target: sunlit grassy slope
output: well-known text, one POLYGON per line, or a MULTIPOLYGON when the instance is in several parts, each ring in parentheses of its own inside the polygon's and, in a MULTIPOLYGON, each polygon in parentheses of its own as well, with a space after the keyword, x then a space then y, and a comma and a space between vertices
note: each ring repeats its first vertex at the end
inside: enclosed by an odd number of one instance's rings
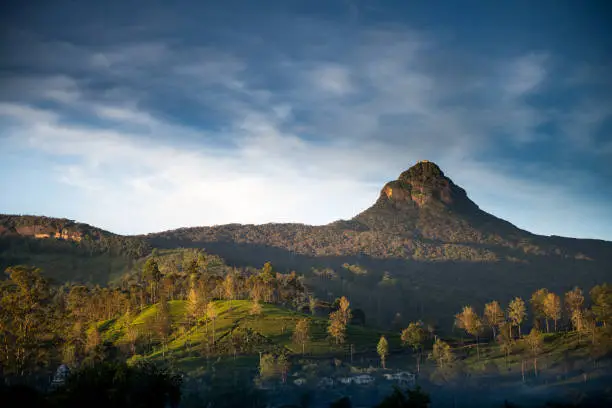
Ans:
MULTIPOLYGON (((524 340, 519 340, 514 345, 508 359, 495 342, 480 345, 480 357, 479 359, 474 345, 471 345, 468 355, 463 361, 470 370, 477 372, 499 371, 500 373, 520 371, 523 359, 527 362, 527 367, 531 367, 533 356, 524 340)), ((538 361, 541 368, 561 365, 570 359, 575 361, 588 358, 592 350, 590 337, 584 335, 580 338, 576 332, 562 332, 558 333, 543 334, 544 340, 542 349, 538 354, 538 361)))
MULTIPOLYGON (((218 355, 233 355, 231 344, 232 334, 249 331, 253 342, 258 343, 248 351, 238 353, 238 357, 257 356, 260 351, 285 351, 291 354, 302 355, 302 346, 292 343, 292 336, 297 320, 307 318, 310 323, 310 339, 305 346, 305 354, 315 358, 336 355, 345 355, 352 343, 354 353, 367 352, 374 352, 381 334, 385 334, 389 340, 391 348, 399 347, 399 336, 392 333, 385 333, 369 328, 349 325, 345 345, 337 345, 329 337, 327 331, 328 319, 311 316, 269 304, 262 304, 262 312, 259 316, 250 314, 252 302, 247 300, 234 301, 214 301, 219 315, 214 322, 214 339, 217 347, 210 357, 217 358, 218 355)), ((207 340, 211 343, 213 336, 213 322, 202 318, 197 325, 186 326, 186 301, 176 300, 169 303, 172 325, 172 333, 164 354, 184 363, 194 360, 199 360, 205 357, 207 340)), ((126 332, 126 317, 99 323, 99 329, 103 339, 114 343, 119 346, 127 343, 126 332)), ((134 322, 144 337, 147 320, 154 321, 157 312, 158 304, 146 308, 135 316, 134 322)), ((162 347, 155 347, 151 352, 142 356, 154 359, 160 358, 162 354, 162 347)))

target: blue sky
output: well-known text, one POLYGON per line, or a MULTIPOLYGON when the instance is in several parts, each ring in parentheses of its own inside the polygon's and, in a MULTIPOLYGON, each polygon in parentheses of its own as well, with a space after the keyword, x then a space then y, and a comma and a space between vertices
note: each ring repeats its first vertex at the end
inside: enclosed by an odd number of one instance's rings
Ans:
POLYGON ((435 161, 481 208, 535 233, 612 239, 612 37, 609 6, 603 1, 512 1, 290 1, 68 1, 14 2, 0 18, 0 212, 68 217, 121 233, 145 233, 180 227, 232 223, 298 222, 321 224, 353 216, 375 202, 382 185, 422 158, 435 161))

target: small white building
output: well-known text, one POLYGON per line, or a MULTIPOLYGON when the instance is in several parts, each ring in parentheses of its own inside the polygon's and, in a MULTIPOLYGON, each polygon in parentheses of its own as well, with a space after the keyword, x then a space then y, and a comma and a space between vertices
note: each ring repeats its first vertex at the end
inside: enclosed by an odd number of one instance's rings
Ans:
POLYGON ((352 383, 352 378, 350 377, 340 377, 342 378, 338 378, 338 381, 343 384, 348 385, 352 383))
POLYGON ((293 381, 293 382, 295 385, 300 386, 305 385, 307 381, 303 378, 298 378, 293 381))
POLYGON ((51 385, 53 388, 58 387, 64 385, 66 380, 70 374, 70 370, 68 366, 64 364, 61 364, 56 371, 55 375, 53 377, 51 385))
POLYGON ((362 375, 355 376, 351 378, 353 383, 361 385, 369 384, 373 382, 374 382, 374 377, 371 376, 366 374, 362 374, 362 375))
POLYGON ((332 378, 326 377, 322 377, 324 378, 321 378, 318 384, 318 386, 319 388, 330 387, 334 385, 334 381, 332 378))
POLYGON ((411 385, 415 383, 416 378, 414 374, 409 372, 399 372, 391 374, 384 374, 384 376, 387 380, 391 381, 395 381, 402 385, 411 385))

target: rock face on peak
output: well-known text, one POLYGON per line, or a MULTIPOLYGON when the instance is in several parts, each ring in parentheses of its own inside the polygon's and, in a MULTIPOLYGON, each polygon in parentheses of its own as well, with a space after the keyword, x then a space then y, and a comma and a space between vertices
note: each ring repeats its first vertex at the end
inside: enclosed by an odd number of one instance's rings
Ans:
POLYGON ((411 238, 422 238, 451 243, 459 243, 498 244, 503 241, 505 246, 514 246, 517 241, 532 235, 509 223, 483 211, 468 197, 466 191, 455 183, 433 162, 423 160, 401 173, 397 180, 386 183, 382 189, 378 199, 373 206, 353 218, 353 221, 366 225, 369 229, 379 231, 383 230, 394 235, 411 238))
POLYGON ((423 160, 400 174, 399 178, 386 184, 383 188, 379 199, 384 205, 385 201, 398 208, 405 208, 409 206, 423 207, 429 205, 440 205, 466 211, 477 210, 478 206, 469 199, 464 189, 454 184, 450 178, 446 177, 440 168, 433 162, 423 160))

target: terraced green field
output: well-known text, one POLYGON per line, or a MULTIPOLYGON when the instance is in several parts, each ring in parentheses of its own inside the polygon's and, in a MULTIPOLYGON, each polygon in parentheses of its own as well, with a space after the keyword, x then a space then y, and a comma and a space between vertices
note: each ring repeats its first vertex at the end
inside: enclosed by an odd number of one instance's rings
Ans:
MULTIPOLYGON (((146 358, 155 360, 166 356, 188 372, 202 366, 207 359, 231 358, 236 363, 242 361, 252 367, 256 365, 260 352, 283 352, 297 356, 302 356, 302 344, 293 344, 292 337, 295 326, 299 319, 307 318, 310 323, 310 340, 305 344, 304 353, 310 358, 318 358, 348 355, 352 344, 353 354, 375 352, 376 345, 381 335, 385 333, 392 349, 400 346, 399 335, 358 326, 348 326, 346 342, 337 346, 327 333, 328 320, 323 317, 317 317, 300 313, 270 304, 262 304, 262 314, 253 316, 250 312, 253 302, 246 300, 224 301, 214 301, 218 314, 214 322, 209 319, 200 319, 196 324, 186 325, 186 301, 176 300, 169 302, 172 332, 166 346, 156 345, 146 352, 132 358, 146 358)), ((126 316, 117 319, 101 322, 98 327, 104 340, 121 347, 128 347, 126 316)), ((153 305, 144 309, 133 318, 133 323, 138 329, 141 343, 147 341, 148 336, 155 337, 154 328, 158 305, 153 305)))

